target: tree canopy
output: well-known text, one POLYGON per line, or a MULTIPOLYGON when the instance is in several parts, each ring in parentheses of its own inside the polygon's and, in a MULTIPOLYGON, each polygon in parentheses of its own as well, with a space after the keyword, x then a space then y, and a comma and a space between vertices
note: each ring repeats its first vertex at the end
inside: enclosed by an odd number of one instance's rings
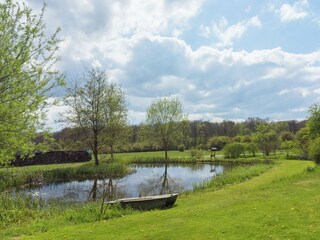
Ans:
POLYGON ((318 137, 320 137, 320 105, 316 104, 314 104, 310 106, 309 111, 309 116, 307 122, 307 126, 309 131, 309 135, 310 139, 314 139, 318 137))
POLYGON ((99 161, 98 154, 102 146, 108 143, 112 145, 114 142, 110 143, 110 140, 117 141, 120 134, 122 134, 122 127, 126 124, 127 110, 125 103, 124 94, 116 84, 108 82, 108 77, 106 72, 96 68, 92 68, 84 72, 83 76, 78 79, 72 86, 68 87, 65 102, 70 108, 67 118, 68 122, 82 129, 87 139, 94 156, 95 164, 99 166, 99 161), (83 85, 80 84, 81 81, 83 85))
POLYGON ((44 114, 41 114, 41 109, 47 105, 48 93, 50 89, 58 84, 63 84, 63 76, 54 66, 58 59, 57 55, 58 45, 60 41, 57 36, 60 30, 58 27, 51 36, 47 36, 45 25, 43 18, 45 11, 45 5, 42 9, 41 13, 37 15, 29 8, 25 5, 21 5, 10 0, 7 0, 0 4, 0 132, 1 136, 0 141, 0 162, 4 163, 13 158, 16 153, 27 153, 32 151, 35 147, 31 140, 36 136, 37 131, 41 130, 44 114))
POLYGON ((167 97, 158 99, 151 103, 147 110, 146 124, 150 131, 152 138, 162 146, 165 151, 165 159, 169 158, 167 152, 171 143, 182 137, 184 130, 186 122, 187 117, 183 114, 182 107, 182 103, 176 98, 171 98, 167 97))

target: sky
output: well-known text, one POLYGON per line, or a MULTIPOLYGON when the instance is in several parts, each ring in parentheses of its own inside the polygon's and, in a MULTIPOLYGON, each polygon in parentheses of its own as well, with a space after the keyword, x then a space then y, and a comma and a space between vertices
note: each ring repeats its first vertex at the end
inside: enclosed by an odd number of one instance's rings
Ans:
MULTIPOLYGON (((55 66, 66 75, 66 81, 74 80, 89 67, 98 67, 108 72, 109 80, 118 84, 125 91, 129 112, 129 124, 138 124, 144 121, 147 107, 157 98, 169 96, 178 97, 184 106, 184 112, 188 115, 190 120, 217 121, 229 120, 242 121, 250 117, 268 118, 272 120, 304 120, 307 116, 310 105, 320 102, 320 0, 231 0, 225 1, 215 0, 47 0, 47 9, 45 16, 48 34, 59 26, 62 30, 59 37, 64 40, 60 46, 61 61, 55 66)), ((62 105, 49 108, 47 124, 56 130, 64 126, 54 123, 67 108, 62 105)), ((35 0, 19 0, 26 2, 37 14, 42 6, 41 1, 35 0)), ((65 93, 63 88, 57 88, 51 98, 62 99, 65 93)))

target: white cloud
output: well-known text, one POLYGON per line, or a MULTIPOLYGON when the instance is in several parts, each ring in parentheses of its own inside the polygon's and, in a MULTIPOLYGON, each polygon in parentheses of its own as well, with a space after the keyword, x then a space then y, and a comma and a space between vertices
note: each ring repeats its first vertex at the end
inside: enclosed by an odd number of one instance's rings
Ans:
MULTIPOLYGON (((304 116, 306 107, 312 104, 319 97, 320 81, 320 51, 312 50, 307 53, 299 54, 285 51, 280 47, 264 49, 262 44, 260 49, 249 51, 237 47, 237 52, 231 47, 249 31, 262 28, 262 20, 270 16, 271 8, 274 14, 276 6, 265 2, 260 5, 269 5, 268 16, 264 11, 258 15, 239 22, 232 17, 221 17, 215 24, 209 25, 203 23, 203 18, 207 22, 212 21, 212 15, 217 16, 213 10, 200 7, 211 5, 206 0, 123 0, 119 1, 105 0, 71 0, 67 1, 57 0, 47 0, 48 8, 45 21, 50 29, 61 25, 63 42, 61 46, 62 60, 58 67, 65 72, 69 78, 81 73, 84 68, 94 64, 108 70, 110 81, 115 82, 123 88, 127 97, 130 123, 139 123, 144 120, 146 108, 155 98, 174 94, 181 99, 190 118, 194 120, 201 119, 217 121, 243 119, 256 116, 282 119, 298 118, 304 116), (201 33, 205 38, 199 38, 196 34, 202 22, 201 33), (216 40, 215 44, 208 45, 212 37, 216 40)), ((308 1, 298 1, 291 4, 284 4, 276 14, 285 22, 306 18, 308 1)), ((59 111, 64 111, 63 106, 50 109, 49 118, 55 119, 59 111)), ((247 6, 246 2, 241 12, 257 13, 257 5, 247 6)), ((39 0, 28 0, 34 9, 39 9, 39 0)), ((271 26, 267 20, 263 25, 264 29, 271 26)), ((269 46, 280 46, 272 41, 269 46)))
MULTIPOLYGON (((296 93, 297 94, 303 97, 308 97, 313 92, 310 89, 301 87, 297 87, 299 88, 287 89, 285 89, 279 92, 278 95, 280 96, 288 94, 295 94, 296 97, 296 93)), ((316 92, 314 91, 313 91, 314 93, 316 92)))
POLYGON ((286 74, 287 76, 287 69, 282 67, 281 68, 273 67, 275 68, 268 69, 266 74, 261 78, 264 79, 272 79, 284 77, 286 74))
POLYGON ((241 38, 244 33, 251 27, 261 28, 262 24, 260 20, 256 15, 248 20, 246 20, 242 21, 230 26, 229 25, 227 19, 223 17, 216 23, 211 26, 205 26, 201 25, 200 28, 202 37, 203 36, 208 37, 212 35, 214 35, 218 40, 218 41, 215 45, 215 46, 220 47, 228 47, 232 46, 234 41, 237 39, 241 38))
POLYGON ((309 15, 306 9, 308 6, 309 5, 308 0, 299 0, 292 5, 288 4, 284 4, 281 6, 279 11, 278 11, 280 19, 284 22, 288 22, 302 19, 308 16, 309 15))
POLYGON ((320 88, 316 88, 318 89, 314 89, 313 92, 314 93, 320 95, 320 88))
POLYGON ((193 51, 184 41, 173 38, 163 37, 143 37, 136 41, 132 47, 132 58, 123 69, 126 73, 122 84, 126 87, 129 95, 140 95, 139 104, 135 104, 141 111, 148 106, 149 99, 169 94, 176 93, 183 102, 187 113, 193 116, 202 116, 201 119, 209 119, 215 115, 229 119, 244 119, 250 116, 271 117, 284 117, 287 112, 294 113, 290 110, 313 102, 315 92, 310 89, 319 88, 320 82, 304 80, 313 77, 317 72, 316 66, 319 64, 320 52, 314 52, 307 54, 295 54, 284 51, 280 48, 249 51, 235 51, 231 49, 221 49, 213 47, 202 47, 193 51), (289 85, 290 89, 286 90, 289 85))
POLYGON ((188 119, 192 121, 199 120, 201 120, 213 122, 223 122, 224 118, 217 116, 211 113, 204 113, 206 114, 200 113, 202 114, 190 114, 188 115, 188 119))
POLYGON ((51 129, 57 130, 63 128, 67 126, 65 122, 63 122, 63 117, 67 112, 69 109, 69 107, 63 104, 63 102, 58 98, 54 98, 52 97, 47 100, 48 104, 48 105, 44 110, 46 114, 45 124, 46 128, 51 129))
POLYGON ((202 4, 202 0, 173 1, 157 0, 150 0, 146 1, 142 0, 134 0, 132 1, 112 1, 111 7, 113 16, 111 27, 114 34, 126 35, 129 34, 143 32, 147 32, 155 34, 164 33, 169 33, 170 36, 174 32, 176 35, 177 29, 186 27, 188 19, 196 14, 202 4))
POLYGON ((308 108, 295 108, 290 111, 292 112, 299 112, 297 113, 301 112, 305 112, 308 111, 308 108))

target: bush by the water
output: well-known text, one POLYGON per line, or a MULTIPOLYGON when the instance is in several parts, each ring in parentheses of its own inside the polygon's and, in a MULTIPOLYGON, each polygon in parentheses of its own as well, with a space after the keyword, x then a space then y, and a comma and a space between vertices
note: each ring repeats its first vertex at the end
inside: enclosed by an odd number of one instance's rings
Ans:
POLYGON ((191 158, 194 159, 200 160, 203 156, 204 154, 203 150, 196 148, 191 148, 190 153, 191 158))
POLYGON ((234 142, 236 143, 230 143, 225 146, 223 150, 224 150, 224 154, 226 158, 238 158, 244 153, 245 149, 244 145, 240 143, 234 142))

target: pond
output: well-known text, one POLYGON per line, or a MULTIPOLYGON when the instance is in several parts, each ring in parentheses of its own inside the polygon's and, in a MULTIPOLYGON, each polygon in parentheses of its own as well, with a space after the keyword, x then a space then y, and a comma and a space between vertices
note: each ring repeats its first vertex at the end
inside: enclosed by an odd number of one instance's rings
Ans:
POLYGON ((107 196, 107 200, 112 200, 127 197, 133 197, 162 194, 167 193, 177 193, 192 190, 194 185, 223 173, 228 167, 222 165, 202 164, 153 164, 137 164, 132 166, 133 173, 122 178, 116 179, 105 179, 65 182, 53 183, 29 188, 15 189, 13 194, 31 195, 34 197, 40 197, 46 201, 51 200, 66 202, 85 202, 85 201, 101 199, 103 195, 107 196))

